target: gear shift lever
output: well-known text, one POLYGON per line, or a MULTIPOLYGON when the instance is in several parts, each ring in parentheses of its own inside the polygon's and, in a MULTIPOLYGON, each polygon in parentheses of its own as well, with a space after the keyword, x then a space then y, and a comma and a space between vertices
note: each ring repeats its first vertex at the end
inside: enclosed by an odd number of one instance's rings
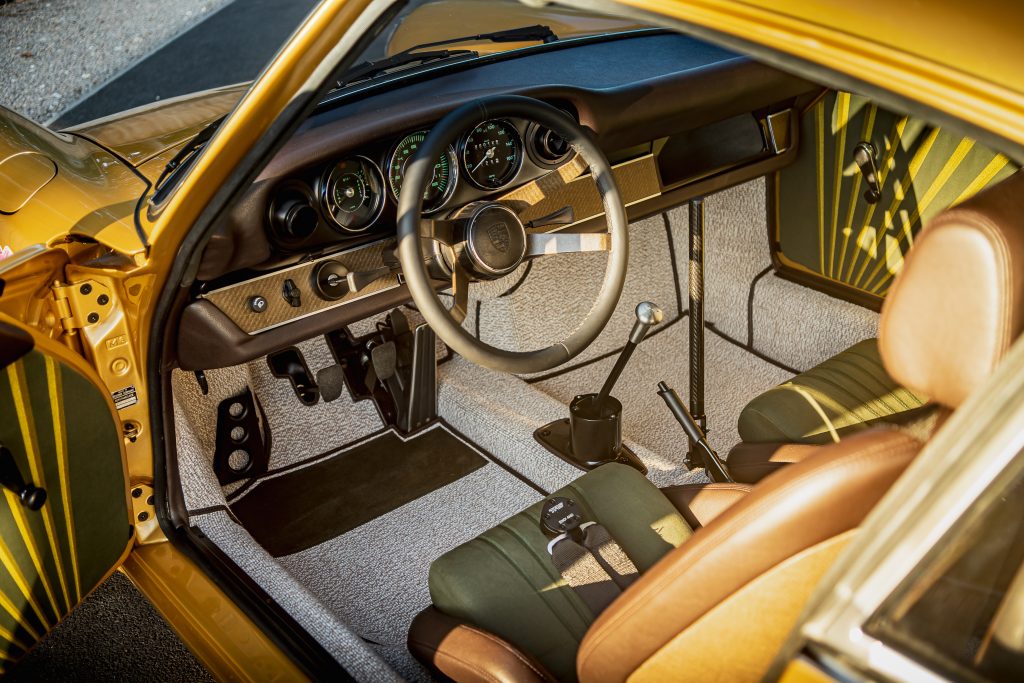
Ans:
POLYGON ((651 326, 660 323, 663 319, 663 312, 657 305, 646 301, 638 304, 635 310, 636 321, 632 329, 627 342, 601 389, 595 402, 595 408, 603 415, 608 398, 622 371, 636 348, 645 337, 651 326))
POLYGON ((584 470, 588 470, 609 462, 617 461, 628 464, 645 473, 647 468, 622 442, 621 426, 622 404, 611 395, 611 391, 636 348, 645 337, 652 326, 663 320, 663 313, 659 307, 649 302, 642 302, 636 306, 636 320, 628 339, 609 375, 598 393, 589 393, 576 396, 569 405, 570 418, 550 423, 538 429, 534 435, 539 442, 559 457, 584 470))

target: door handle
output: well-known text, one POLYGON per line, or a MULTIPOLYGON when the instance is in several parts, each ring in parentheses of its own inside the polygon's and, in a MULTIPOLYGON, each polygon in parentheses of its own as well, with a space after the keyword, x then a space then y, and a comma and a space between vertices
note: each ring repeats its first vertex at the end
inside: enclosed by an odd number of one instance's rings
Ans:
POLYGON ((10 450, 4 446, 0 444, 0 485, 16 494, 22 505, 33 512, 39 510, 45 502, 47 497, 45 490, 26 482, 19 469, 10 450))
POLYGON ((863 195, 867 203, 874 204, 880 200, 881 194, 878 178, 878 172, 875 160, 876 149, 870 142, 859 142, 853 150, 853 158, 868 188, 863 195))

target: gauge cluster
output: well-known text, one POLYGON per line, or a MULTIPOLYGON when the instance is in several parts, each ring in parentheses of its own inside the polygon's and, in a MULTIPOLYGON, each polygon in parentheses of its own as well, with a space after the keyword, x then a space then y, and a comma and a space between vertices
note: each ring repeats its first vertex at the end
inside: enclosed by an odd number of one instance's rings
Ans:
MULTIPOLYGON (((420 129, 373 143, 353 153, 341 153, 327 165, 304 170, 280 184, 273 193, 269 213, 270 232, 277 246, 287 252, 312 252, 368 235, 378 238, 394 232, 398 202, 408 165, 430 130, 420 129)), ((566 142, 552 132, 528 121, 513 119, 496 119, 483 122, 466 132, 435 161, 431 181, 424 195, 424 214, 444 214, 470 202, 502 193, 548 172, 565 161, 571 152, 566 142)))

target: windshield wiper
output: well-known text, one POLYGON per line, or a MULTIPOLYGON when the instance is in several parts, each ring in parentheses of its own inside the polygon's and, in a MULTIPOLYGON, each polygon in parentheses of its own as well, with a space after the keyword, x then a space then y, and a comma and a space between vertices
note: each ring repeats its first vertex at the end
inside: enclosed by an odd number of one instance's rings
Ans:
POLYGON ((208 142, 227 116, 223 116, 210 123, 185 144, 166 165, 154 185, 155 192, 159 193, 166 179, 170 176, 201 148, 208 142))
POLYGON ((400 67, 415 65, 444 60, 454 57, 478 57, 478 52, 469 49, 443 50, 430 50, 428 49, 477 40, 484 40, 497 43, 508 42, 539 41, 547 43, 559 40, 549 26, 536 25, 448 39, 415 45, 384 59, 367 62, 352 68, 338 81, 336 89, 358 82, 400 67))
POLYGON ((476 40, 484 40, 497 43, 510 42, 541 41, 545 43, 553 42, 558 40, 558 36, 547 25, 534 25, 518 28, 501 30, 482 34, 452 38, 420 44, 406 49, 402 53, 407 53, 417 50, 461 43, 476 40))
POLYGON ((400 67, 423 64, 435 61, 440 61, 455 57, 473 57, 478 56, 478 52, 471 50, 436 50, 423 52, 411 52, 403 51, 390 57, 356 66, 345 74, 344 78, 337 82, 336 89, 367 79, 400 67))

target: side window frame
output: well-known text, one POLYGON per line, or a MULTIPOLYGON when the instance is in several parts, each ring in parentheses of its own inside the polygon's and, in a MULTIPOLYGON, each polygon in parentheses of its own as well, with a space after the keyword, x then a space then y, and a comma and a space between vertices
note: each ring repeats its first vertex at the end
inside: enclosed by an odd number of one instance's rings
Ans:
POLYGON ((999 495, 999 483, 1024 471, 1024 428, 1024 338, 1016 342, 990 379, 953 414, 863 523, 861 530, 817 588, 799 622, 784 645, 766 679, 775 681, 793 661, 809 661, 838 680, 863 678, 902 681, 945 681, 949 677, 868 633, 866 627, 872 617, 929 556, 961 524, 970 524, 970 514, 983 514, 991 497, 999 495))

